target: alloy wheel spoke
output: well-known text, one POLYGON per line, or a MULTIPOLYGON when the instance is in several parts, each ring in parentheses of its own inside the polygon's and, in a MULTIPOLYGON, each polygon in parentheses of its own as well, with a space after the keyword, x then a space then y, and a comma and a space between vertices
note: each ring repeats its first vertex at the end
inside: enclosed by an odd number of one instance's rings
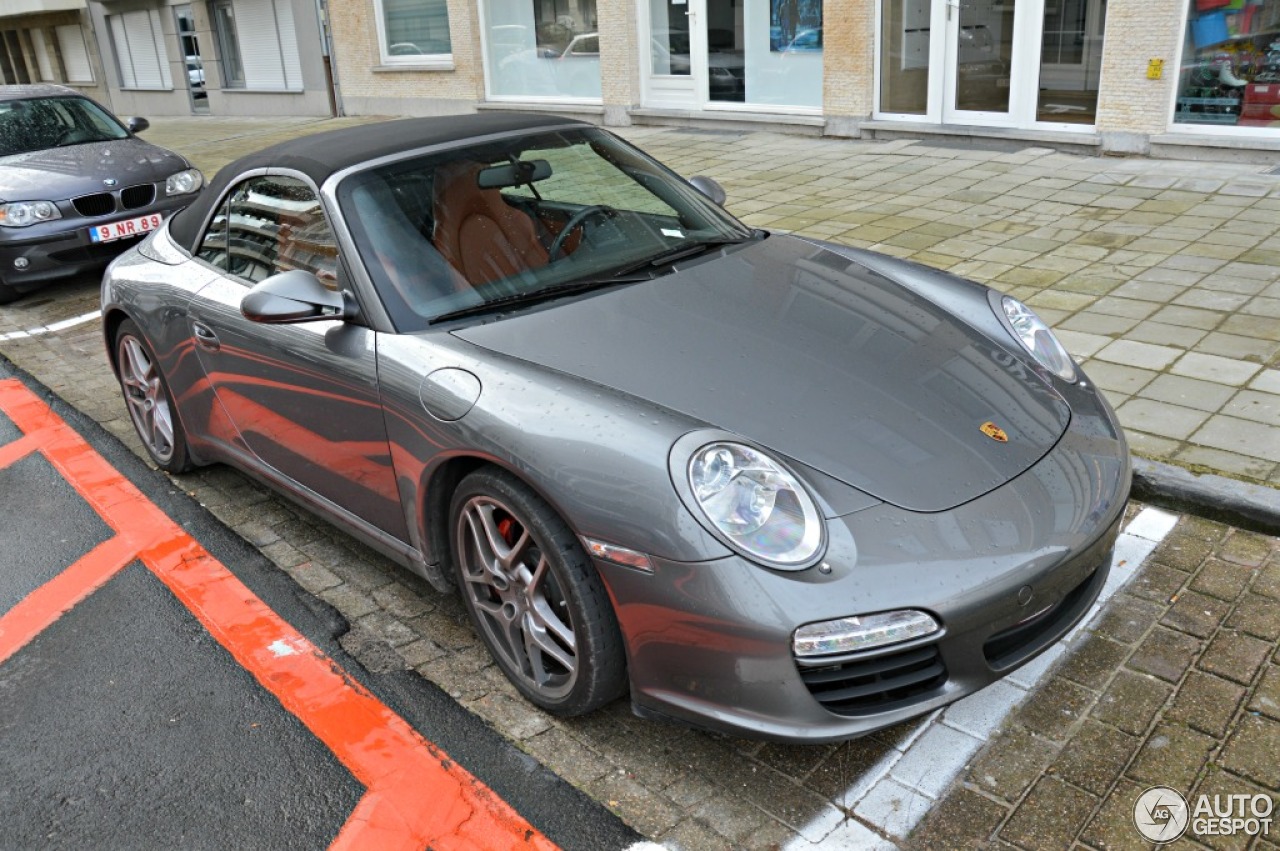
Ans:
POLYGON ((127 338, 123 347, 126 362, 122 371, 122 376, 128 385, 144 394, 148 391, 148 375, 151 370, 151 365, 137 341, 131 338, 127 338))
POLYGON ((507 574, 531 541, 528 531, 521 525, 521 534, 513 544, 508 544, 495 516, 496 505, 478 505, 475 510, 479 518, 490 549, 497 563, 507 574))
POLYGON ((544 584, 548 575, 549 565, 548 561, 544 555, 540 560, 532 578, 529 582, 529 596, 531 615, 544 629, 552 634, 567 648, 576 648, 576 638, 572 628, 561 619, 554 609, 546 593, 544 584))
POLYGON ((544 633, 552 636, 564 646, 571 649, 576 648, 576 638, 572 628, 559 617, 545 597, 540 596, 532 600, 533 604, 530 610, 530 616, 544 633))
POLYGON ((485 529, 485 524, 481 508, 477 506, 466 511, 464 517, 468 525, 476 552, 476 558, 484 572, 488 584, 493 585, 495 578, 507 579, 497 569, 498 559, 491 545, 491 540, 485 529))
POLYGON ((173 427, 167 406, 160 402, 151 410, 154 424, 153 432, 159 440, 155 445, 158 450, 163 451, 172 446, 174 436, 173 427))
POLYGON ((542 657, 547 657, 553 660, 567 672, 573 672, 575 665, 574 657, 552 639, 543 625, 539 623, 533 612, 529 612, 524 619, 523 629, 526 652, 535 670, 541 672, 540 682, 545 682, 549 675, 542 657))

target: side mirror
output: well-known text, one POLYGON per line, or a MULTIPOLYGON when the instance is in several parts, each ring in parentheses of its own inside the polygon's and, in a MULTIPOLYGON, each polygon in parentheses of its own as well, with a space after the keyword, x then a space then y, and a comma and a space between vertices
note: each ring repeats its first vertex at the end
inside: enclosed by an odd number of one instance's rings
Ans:
POLYGON ((136 134, 147 130, 150 126, 149 121, 143 117, 131 117, 127 119, 126 126, 130 132, 136 134))
POLYGON ((709 177, 699 175, 689 178, 688 182, 695 188, 719 206, 723 206, 727 197, 725 191, 719 183, 713 179, 709 177))
POLYGON ((346 319, 354 316, 355 310, 344 294, 327 288, 310 272, 302 270, 289 270, 272 276, 255 285, 242 299, 240 307, 243 315, 251 321, 273 324, 299 323, 324 319, 346 319))

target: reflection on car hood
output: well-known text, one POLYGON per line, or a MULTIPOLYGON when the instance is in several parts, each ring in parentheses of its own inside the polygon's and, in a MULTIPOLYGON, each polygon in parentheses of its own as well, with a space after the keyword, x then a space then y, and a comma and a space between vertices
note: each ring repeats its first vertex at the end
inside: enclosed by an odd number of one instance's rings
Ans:
POLYGON ((738 434, 820 470, 889 503, 919 511, 942 511, 988 492, 1031 466, 1054 446, 1070 419, 1069 407, 1054 390, 1013 355, 1013 340, 992 340, 907 289, 827 249, 788 237, 774 237, 689 266, 651 282, 454 332, 469 342, 632 394, 738 434), (990 437, 981 429, 989 421, 1005 432, 1006 443, 990 437))
POLYGON ((74 145, 19 154, 0 158, 0 200, 63 200, 86 194, 158 181, 186 167, 186 160, 170 151, 133 137, 125 139, 74 145), (105 187, 104 180, 117 180, 116 187, 105 187))

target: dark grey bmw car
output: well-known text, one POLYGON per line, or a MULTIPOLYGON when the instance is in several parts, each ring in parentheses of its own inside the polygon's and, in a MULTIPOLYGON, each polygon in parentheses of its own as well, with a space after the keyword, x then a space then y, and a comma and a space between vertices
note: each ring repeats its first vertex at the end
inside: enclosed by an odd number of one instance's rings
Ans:
POLYGON ((112 258, 160 226, 165 216, 189 202, 203 184, 203 176, 179 155, 139 139, 135 134, 147 127, 146 119, 134 118, 124 125, 103 107, 69 88, 52 85, 0 86, 0 305, 56 279, 105 266, 112 258))
POLYGON ((746 227, 722 210, 723 191, 708 178, 683 179, 603 129, 560 118, 495 114, 377 124, 289 141, 227 166, 196 201, 110 267, 101 286, 106 343, 132 418, 155 463, 171 472, 210 462, 230 462, 273 486, 447 591, 459 592, 495 661, 528 700, 555 714, 585 713, 628 692, 636 712, 749 736, 815 742, 849 738, 917 716, 978 689, 1034 658, 1087 613, 1105 580, 1130 484, 1127 448, 1113 412, 1034 312, 984 286, 878 254, 746 227))

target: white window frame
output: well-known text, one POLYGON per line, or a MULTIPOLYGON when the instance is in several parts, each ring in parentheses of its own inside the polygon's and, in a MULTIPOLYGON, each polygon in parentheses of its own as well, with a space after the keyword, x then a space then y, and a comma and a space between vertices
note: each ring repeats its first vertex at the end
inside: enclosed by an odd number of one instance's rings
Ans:
MULTIPOLYGON (((454 66, 452 52, 446 53, 407 55, 389 55, 383 0, 373 0, 374 16, 377 34, 380 63, 385 66, 408 67, 423 69, 452 70, 454 66)), ((448 15, 448 0, 440 0, 445 6, 449 28, 450 42, 452 46, 453 33, 452 22, 448 15)))

